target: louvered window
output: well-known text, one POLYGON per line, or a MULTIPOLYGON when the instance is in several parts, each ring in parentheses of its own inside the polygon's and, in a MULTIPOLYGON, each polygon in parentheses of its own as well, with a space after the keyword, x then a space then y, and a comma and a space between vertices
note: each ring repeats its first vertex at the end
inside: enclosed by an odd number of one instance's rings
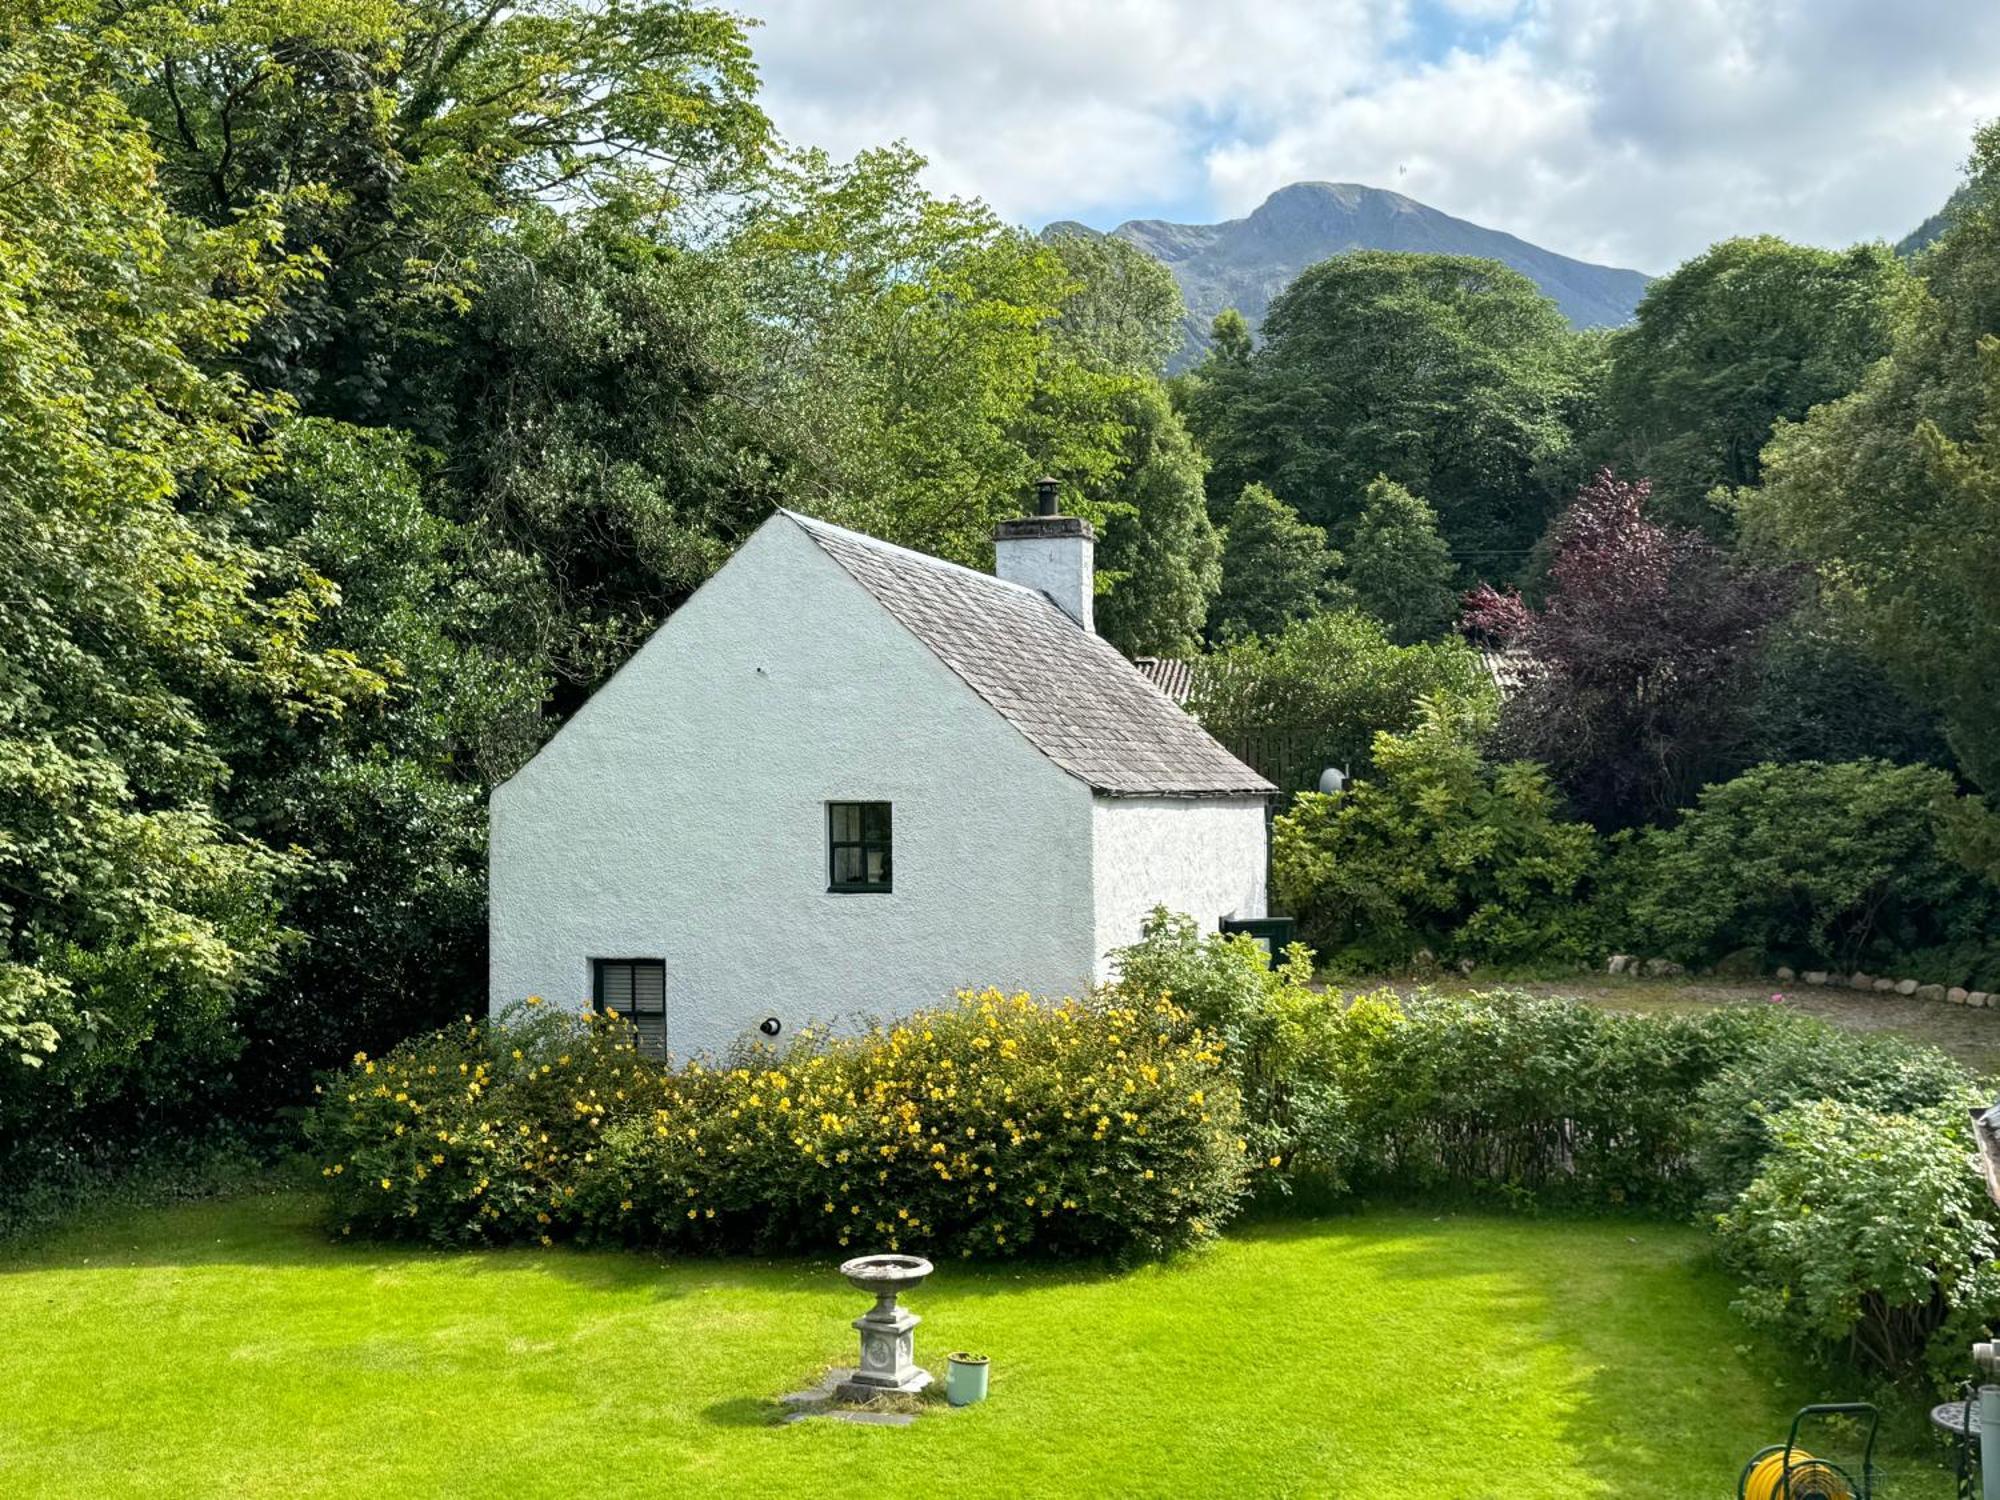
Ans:
POLYGON ((834 802, 828 804, 829 850, 829 890, 837 892, 891 892, 891 804, 884 802, 834 802))
POLYGON ((597 1011, 622 1016, 636 1028, 638 1049, 647 1056, 664 1059, 666 1055, 666 1022, 664 1000, 664 963, 658 960, 634 959, 612 960, 594 960, 594 1001, 597 1011))

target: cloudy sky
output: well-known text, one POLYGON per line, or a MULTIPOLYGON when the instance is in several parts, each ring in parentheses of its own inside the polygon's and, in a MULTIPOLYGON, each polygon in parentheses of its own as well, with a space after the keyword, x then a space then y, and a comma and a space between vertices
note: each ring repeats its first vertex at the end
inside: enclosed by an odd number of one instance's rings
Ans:
POLYGON ((2000 117, 2000 0, 739 0, 765 23, 754 37, 771 112, 788 138, 842 153, 902 138, 930 158, 933 189, 982 197, 1009 218, 1036 226, 1058 217, 1109 227, 1131 216, 1207 221, 1246 213, 1278 186, 1308 178, 1388 186, 1444 210, 1574 256, 1658 272, 1730 233, 1771 232, 1826 245, 1901 236, 1940 204, 1956 180, 1975 123, 2000 117))

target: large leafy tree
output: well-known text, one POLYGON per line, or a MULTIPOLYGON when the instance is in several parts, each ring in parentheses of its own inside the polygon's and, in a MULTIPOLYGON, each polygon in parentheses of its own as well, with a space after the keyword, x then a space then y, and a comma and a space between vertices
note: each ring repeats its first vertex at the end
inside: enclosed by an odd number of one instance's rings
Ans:
POLYGON ((1211 497, 1252 480, 1266 483, 1343 541, 1372 478, 1384 475, 1429 498, 1455 551, 1474 560, 1518 559, 1535 541, 1574 470, 1574 427, 1587 401, 1591 347, 1527 278, 1495 262, 1468 257, 1357 251, 1311 266, 1273 302, 1254 352, 1215 353, 1188 385, 1193 432, 1214 460, 1211 497))
POLYGON ((1764 484, 1742 497, 1741 514, 1750 540, 1776 546, 1814 568, 1830 607, 1852 624, 1869 650, 1913 696, 1941 713, 1959 766, 1989 794, 2000 789, 2000 749, 1991 732, 2000 675, 2000 340, 2000 127, 1988 126, 1976 138, 1969 180, 1946 230, 1920 261, 1920 277, 1899 301, 1891 349, 1851 396, 1817 407, 1801 423, 1782 425, 1764 456, 1764 484))
POLYGON ((249 1047, 238 1073, 238 1108, 295 1102, 308 1090, 311 1072, 475 1008, 485 982, 486 788, 525 759, 542 738, 541 708, 549 686, 545 656, 517 646, 521 558, 492 548, 483 530, 435 514, 421 482, 422 458, 404 435, 316 419, 289 424, 282 467, 258 483, 250 526, 269 536, 268 553, 338 583, 338 602, 321 610, 307 639, 379 665, 386 690, 333 722, 298 727, 267 713, 235 714, 218 727, 232 741, 233 776, 219 799, 230 820, 274 847, 311 851, 282 887, 286 918, 299 935, 281 954, 276 976, 241 1023, 249 1047))
POLYGON ((1498 742, 1507 752, 1543 760, 1585 816, 1602 828, 1617 828, 1655 820, 1690 801, 1700 786, 1741 761, 1753 676, 1766 634, 1793 604, 1795 579, 1732 555, 1696 531, 1665 526, 1647 516, 1647 484, 1622 482, 1606 469, 1582 489, 1552 530, 1554 557, 1546 606, 1538 613, 1501 608, 1499 596, 1481 595, 1475 623, 1487 629, 1510 612, 1523 623, 1514 639, 1533 662, 1524 684, 1504 705, 1498 742))
POLYGON ((1708 503, 1712 490, 1757 484, 1761 475, 1760 455, 1777 421, 1801 419, 1814 405, 1848 394, 1887 348, 1890 310, 1904 275, 1893 253, 1879 244, 1839 252, 1794 245, 1766 236, 1724 241, 1650 285, 1632 326, 1614 335, 1600 414, 1607 456, 1618 468, 1650 477, 1655 511, 1666 521, 1714 530, 1727 524, 1727 513, 1708 503))
POLYGON ((1399 645, 1441 635, 1451 622, 1456 600, 1454 585, 1457 572, 1429 504, 1394 481, 1380 476, 1368 486, 1366 502, 1347 544, 1345 580, 1360 606, 1384 622, 1399 645))
POLYGON ((1203 486, 1203 461, 1157 380, 1136 383, 1121 408, 1129 434, 1122 471, 1108 491, 1105 530, 1096 553, 1101 595, 1095 606, 1098 631, 1130 655, 1187 656, 1199 651, 1208 613, 1221 582, 1221 542, 1208 517, 1203 486))
POLYGON ((177 208, 219 226, 275 193, 288 199, 287 244, 318 255, 322 276, 297 288, 242 352, 258 380, 297 392, 316 410, 345 416, 394 417, 404 363, 389 347, 412 313, 428 306, 462 307, 483 283, 482 263, 492 227, 530 202, 621 202, 645 216, 682 216, 750 183, 772 144, 741 19, 689 0, 604 5, 578 0, 277 0, 217 5, 184 0, 47 0, 141 45, 129 94, 161 153, 163 181, 177 208))
POLYGON ((0 493, 0 897, 0 1137, 89 1105, 91 1126, 64 1130, 72 1147, 145 1107, 162 1117, 202 1093, 237 1046, 236 1008, 271 965, 283 932, 276 891, 293 860, 246 839, 218 814, 228 768, 212 724, 217 705, 256 704, 304 733, 382 686, 348 654, 315 650, 311 628, 334 597, 323 575, 245 540, 241 517, 253 487, 275 462, 267 436, 284 409, 203 363, 243 340, 297 268, 271 251, 277 225, 254 210, 213 229, 174 213, 161 201, 153 149, 112 88, 124 59, 63 29, 13 27, 0 48, 0 158, 9 164, 0 207, 0 493))
POLYGON ((1212 633, 1219 640, 1247 635, 1274 636, 1291 623, 1346 602, 1347 594, 1337 577, 1343 558, 1328 546, 1324 530, 1302 521, 1294 510, 1260 484, 1247 485, 1230 513, 1221 562, 1221 588, 1213 610, 1212 633))
POLYGON ((1172 273, 1163 262, 1121 239, 1096 233, 1071 231, 1051 235, 1050 244, 1074 281, 1074 289, 1065 299, 1058 322, 1059 337, 1070 345, 1086 350, 1110 367, 1157 375, 1181 344, 1185 304, 1172 273))

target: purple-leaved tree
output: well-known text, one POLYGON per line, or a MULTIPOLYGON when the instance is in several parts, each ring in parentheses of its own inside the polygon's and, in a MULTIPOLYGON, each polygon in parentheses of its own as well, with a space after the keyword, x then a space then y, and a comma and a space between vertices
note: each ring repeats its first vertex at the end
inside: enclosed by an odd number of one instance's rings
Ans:
POLYGON ((1476 636, 1521 648, 1530 660, 1519 687, 1503 708, 1498 736, 1502 752, 1542 759, 1584 815, 1604 829, 1653 821, 1690 801, 1703 784, 1740 768, 1750 674, 1768 629, 1795 602, 1796 576, 1734 556, 1699 532, 1662 526, 1646 515, 1649 485, 1620 480, 1606 468, 1584 486, 1553 528, 1554 557, 1545 607, 1532 612, 1517 597, 1482 586, 1466 596, 1462 627, 1476 636))

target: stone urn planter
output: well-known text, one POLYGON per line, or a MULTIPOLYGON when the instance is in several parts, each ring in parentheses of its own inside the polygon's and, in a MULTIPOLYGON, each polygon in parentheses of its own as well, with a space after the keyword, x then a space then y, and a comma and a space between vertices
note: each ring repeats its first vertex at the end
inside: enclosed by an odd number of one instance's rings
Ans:
POLYGON ((910 1255, 880 1254, 854 1258, 842 1264, 839 1271, 853 1286, 876 1297, 875 1306, 851 1323, 860 1336, 860 1363, 853 1376, 840 1387, 842 1398, 863 1400, 889 1393, 918 1394, 930 1385, 932 1376, 913 1361, 913 1331, 922 1319, 899 1305, 898 1296, 920 1284, 935 1269, 927 1259, 910 1255))

